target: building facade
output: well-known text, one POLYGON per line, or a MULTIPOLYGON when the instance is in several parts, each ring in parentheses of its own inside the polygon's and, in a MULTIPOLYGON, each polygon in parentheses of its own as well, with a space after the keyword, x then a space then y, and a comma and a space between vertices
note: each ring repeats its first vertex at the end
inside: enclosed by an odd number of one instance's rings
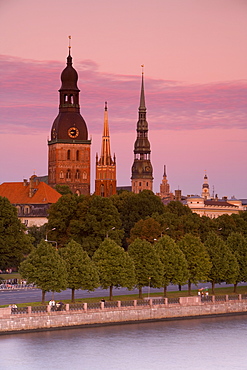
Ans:
POLYGON ((102 139, 101 155, 98 160, 98 154, 96 154, 96 166, 95 189, 95 194, 104 197, 108 197, 112 195, 116 194, 116 160, 115 153, 113 159, 111 158, 110 141, 109 127, 108 120, 108 115, 107 102, 105 103, 104 118, 104 123, 102 139))
POLYGON ((134 162, 132 166, 131 186, 133 193, 138 193, 144 190, 153 190, 153 170, 150 158, 151 151, 150 148, 150 144, 148 138, 148 123, 146 119, 146 111, 144 89, 144 76, 142 71, 141 93, 140 98, 140 103, 138 116, 137 129, 137 137, 134 146, 134 162))
POLYGON ((48 222, 48 210, 52 203, 56 203, 61 196, 57 191, 48 185, 44 182, 40 182, 37 176, 32 175, 29 180, 25 179, 21 182, 8 182, 0 184, 0 196, 5 197, 9 200, 11 204, 17 208, 18 219, 23 223, 28 227, 33 226, 41 226, 48 222))
POLYGON ((72 64, 72 58, 70 54, 70 46, 69 49, 69 54, 67 58, 67 67, 62 71, 61 78, 62 85, 59 91, 60 96, 59 113, 53 123, 51 131, 51 139, 48 143, 48 184, 53 187, 57 185, 67 185, 73 193, 86 195, 90 194, 90 152, 91 140, 88 140, 88 132, 86 124, 80 113, 79 96, 80 91, 77 85, 78 75, 72 64))

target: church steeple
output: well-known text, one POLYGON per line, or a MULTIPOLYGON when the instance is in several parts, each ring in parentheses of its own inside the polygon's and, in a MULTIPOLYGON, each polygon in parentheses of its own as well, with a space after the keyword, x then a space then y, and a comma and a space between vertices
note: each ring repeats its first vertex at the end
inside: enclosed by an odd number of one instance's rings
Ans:
POLYGON ((111 157, 110 146, 110 137, 109 132, 108 117, 107 102, 105 102, 104 119, 104 123, 102 139, 101 156, 100 161, 99 159, 99 164, 104 165, 111 165, 113 161, 112 161, 111 157))
POLYGON ((132 178, 131 176, 132 184, 132 192, 137 193, 145 189, 152 190, 153 178, 153 171, 150 159, 150 153, 151 153, 149 140, 148 139, 148 123, 146 119, 146 108, 145 104, 144 83, 144 74, 142 70, 141 89, 140 100, 140 104, 138 112, 137 133, 137 137, 134 146, 134 162, 132 166, 132 178))
POLYGON ((80 91, 77 85, 78 80, 78 76, 77 72, 72 65, 71 47, 69 43, 69 52, 67 58, 67 64, 61 74, 61 87, 59 91, 60 98, 59 107, 59 113, 53 123, 51 131, 51 139, 48 143, 49 147, 48 172, 48 182, 50 186, 65 185, 69 186, 73 193, 82 194, 90 194, 90 150, 91 140, 88 140, 88 132, 86 123, 80 113, 79 96, 80 91))
POLYGON ((207 174, 205 172, 204 178, 204 182, 202 186, 202 197, 205 199, 209 199, 210 197, 209 187, 207 174))
POLYGON ((108 115, 107 102, 105 102, 104 118, 104 122, 102 139, 101 154, 100 159, 98 159, 98 154, 96 154, 96 167, 95 190, 95 194, 105 197, 108 197, 116 193, 116 162, 115 153, 112 161, 110 147, 110 139, 108 119, 108 115))

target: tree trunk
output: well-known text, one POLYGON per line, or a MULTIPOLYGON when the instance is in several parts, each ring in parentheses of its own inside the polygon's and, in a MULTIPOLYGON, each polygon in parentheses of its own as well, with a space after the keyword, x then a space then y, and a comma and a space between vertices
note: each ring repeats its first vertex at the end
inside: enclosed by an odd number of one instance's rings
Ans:
POLYGON ((72 288, 71 291, 71 302, 74 303, 75 301, 75 288, 72 288))
POLYGON ((239 283, 234 283, 234 293, 237 293, 237 284, 239 283))
POLYGON ((192 281, 188 280, 188 295, 191 296, 191 282, 192 281))
POLYGON ((213 280, 211 284, 212 286, 212 295, 215 295, 215 283, 213 280))
POLYGON ((167 295, 167 286, 165 284, 164 289, 164 297, 168 296, 167 295))
POLYGON ((45 297, 46 291, 42 290, 42 303, 44 306, 45 302, 45 297))
POLYGON ((181 285, 178 285, 179 291, 183 290, 182 289, 181 285))
POLYGON ((143 299, 142 292, 142 287, 139 287, 139 298, 142 299, 143 299))
POLYGON ((110 286, 110 295, 109 300, 112 301, 113 293, 113 286, 110 286))

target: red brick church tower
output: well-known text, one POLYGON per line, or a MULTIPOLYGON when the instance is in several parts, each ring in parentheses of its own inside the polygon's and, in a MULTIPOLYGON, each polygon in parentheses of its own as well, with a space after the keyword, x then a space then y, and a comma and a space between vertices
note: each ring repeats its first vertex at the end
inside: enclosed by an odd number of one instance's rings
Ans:
POLYGON ((101 157, 98 160, 98 154, 96 154, 96 166, 95 189, 95 194, 104 197, 108 197, 112 195, 116 194, 116 162, 115 153, 112 161, 110 147, 110 140, 108 120, 108 116, 107 103, 105 103, 104 120, 104 125, 102 139, 101 157))
POLYGON ((78 75, 72 64, 72 58, 70 54, 70 45, 69 48, 69 54, 67 58, 67 67, 62 71, 61 78, 62 85, 59 91, 60 97, 59 113, 52 126, 51 133, 51 139, 48 143, 49 150, 48 161, 48 184, 53 187, 58 184, 61 185, 68 185, 73 193, 79 194, 90 194, 90 150, 91 140, 88 140, 88 132, 86 124, 80 113, 79 96, 80 91, 77 85, 78 75))

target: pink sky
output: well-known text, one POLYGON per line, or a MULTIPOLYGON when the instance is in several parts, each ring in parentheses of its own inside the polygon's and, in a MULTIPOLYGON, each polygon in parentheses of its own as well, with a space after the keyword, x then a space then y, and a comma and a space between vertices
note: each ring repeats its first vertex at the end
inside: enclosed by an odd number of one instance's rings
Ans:
POLYGON ((154 168, 154 191, 158 192, 163 173, 163 165, 167 165, 168 180, 173 190, 180 188, 184 194, 200 194, 205 169, 211 186, 219 196, 246 198, 247 169, 246 160, 247 148, 247 51, 246 45, 247 33, 247 0, 127 0, 123 1, 113 0, 45 0, 38 2, 31 0, 0 0, 0 41, 1 47, 0 64, 1 68, 0 83, 1 87, 0 132, 0 183, 7 181, 20 181, 31 176, 34 171, 39 175, 47 174, 47 141, 52 123, 58 112, 58 90, 60 86, 60 74, 66 63, 68 35, 72 35, 72 53, 74 65, 79 75, 81 113, 87 123, 89 133, 92 137, 92 192, 94 188, 94 173, 95 153, 100 151, 103 122, 104 100, 108 101, 112 153, 116 153, 117 161, 118 185, 130 185, 130 179, 139 103, 141 64, 145 63, 145 90, 152 164, 154 168))

